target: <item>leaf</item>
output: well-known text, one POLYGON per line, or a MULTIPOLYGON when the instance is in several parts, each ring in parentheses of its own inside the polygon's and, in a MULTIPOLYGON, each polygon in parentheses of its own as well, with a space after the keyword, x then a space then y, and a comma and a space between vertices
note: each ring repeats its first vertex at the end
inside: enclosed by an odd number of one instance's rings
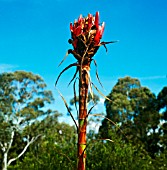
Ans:
POLYGON ((62 70, 57 79, 55 83, 55 87, 56 86, 60 77, 65 71, 74 66, 79 66, 79 64, 78 63, 75 63, 71 64, 64 69, 62 70))
POLYGON ((106 44, 115 43, 119 41, 117 40, 113 41, 107 42, 102 42, 101 41, 100 46, 103 45, 106 50, 107 53, 107 49, 106 44))
POLYGON ((77 113, 77 118, 79 118, 79 113, 77 107, 77 102, 76 97, 77 99, 76 92, 75 86, 77 78, 74 82, 73 88, 74 90, 74 102, 77 113))
POLYGON ((113 101, 111 100, 100 91, 94 84, 93 82, 92 84, 101 96, 110 101, 111 102, 113 101))
POLYGON ((82 66, 87 52, 89 48, 89 45, 88 45, 82 57, 81 63, 80 66, 80 74, 81 72, 80 76, 80 80, 82 83, 82 66))
MULTIPOLYGON (((114 141, 108 138, 105 138, 101 139, 95 139, 91 141, 96 142, 102 140, 106 140, 111 142, 115 142, 114 141)), ((83 155, 87 148, 90 144, 86 145, 86 146, 84 150, 83 149, 82 155, 83 155)))
POLYGON ((88 117, 92 110, 97 104, 94 104, 89 110, 87 116, 88 117))
POLYGON ((75 170, 75 169, 72 164, 72 161, 66 154, 58 152, 58 154, 62 155, 67 158, 70 163, 71 168, 74 170, 75 170))
POLYGON ((123 132, 119 126, 120 125, 118 125, 110 119, 100 114, 90 114, 90 116, 95 116, 104 117, 102 118, 106 119, 119 129, 124 136, 128 139, 128 138, 123 132))
POLYGON ((66 54, 63 59, 59 64, 58 67, 64 62, 68 55, 69 54, 67 50, 66 54))
POLYGON ((118 125, 108 118, 100 114, 91 114, 91 116, 97 116, 102 117, 106 119, 116 126, 118 126, 118 125))
POLYGON ((68 50, 68 54, 73 54, 74 57, 79 61, 83 58, 74 50, 70 49, 68 50))
POLYGON ((58 89, 57 90, 61 97, 68 111, 69 112, 72 119, 76 126, 78 132, 78 127, 76 122, 71 112, 70 108, 69 108, 67 103, 65 99, 58 89))
POLYGON ((95 60, 94 59, 94 63, 96 67, 96 77, 98 81, 102 88, 104 88, 102 84, 98 75, 97 66, 97 64, 95 60))
POLYGON ((77 74, 79 70, 79 67, 77 67, 76 70, 76 72, 75 72, 73 77, 69 83, 68 86, 69 86, 76 77, 77 74))
POLYGON ((101 139, 97 139, 93 141, 100 140, 104 140, 112 142, 114 142, 114 141, 108 138, 105 138, 101 139))
POLYGON ((92 83, 91 80, 90 73, 87 69, 84 69, 86 72, 88 76, 89 81, 88 82, 90 94, 92 98, 93 100, 94 98, 92 87, 92 83))

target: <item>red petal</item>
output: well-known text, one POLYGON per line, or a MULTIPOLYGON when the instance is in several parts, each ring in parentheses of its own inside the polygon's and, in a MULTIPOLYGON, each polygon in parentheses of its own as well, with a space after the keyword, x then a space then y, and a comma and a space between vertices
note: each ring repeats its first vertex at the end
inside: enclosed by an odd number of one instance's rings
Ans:
POLYGON ((92 27, 93 23, 92 24, 93 16, 90 14, 88 14, 88 29, 90 29, 92 27))
POLYGON ((95 23, 96 29, 98 29, 99 21, 99 12, 96 12, 95 19, 95 23))
POLYGON ((71 22, 70 25, 70 31, 73 32, 73 26, 71 22))
POLYGON ((74 26, 73 29, 73 34, 75 38, 76 36, 76 30, 77 30, 74 26))
POLYGON ((88 18, 92 18, 92 14, 88 14, 88 18))
POLYGON ((98 29, 94 38, 95 45, 98 45, 100 41, 101 31, 101 29, 100 31, 98 26, 98 29))
POLYGON ((78 26, 76 29, 76 36, 79 36, 80 35, 82 30, 81 26, 78 26))
POLYGON ((80 17, 78 19, 78 25, 80 25, 83 19, 81 14, 80 17))
POLYGON ((73 29, 76 29, 78 25, 78 24, 77 20, 75 20, 73 25, 73 29))
POLYGON ((75 39, 73 42, 73 46, 75 50, 77 47, 77 41, 79 40, 75 39))

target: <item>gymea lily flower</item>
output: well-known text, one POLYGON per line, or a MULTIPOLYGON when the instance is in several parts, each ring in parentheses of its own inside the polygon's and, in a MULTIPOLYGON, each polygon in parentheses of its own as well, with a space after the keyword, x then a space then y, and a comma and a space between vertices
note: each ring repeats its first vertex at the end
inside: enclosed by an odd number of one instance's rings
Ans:
MULTIPOLYGON (((70 22, 71 39, 69 39, 69 43, 73 45, 73 49, 69 49, 67 54, 73 54, 73 55, 77 60, 77 62, 71 64, 64 69, 62 71, 59 75, 56 81, 55 85, 56 85, 59 79, 62 74, 63 73, 70 68, 75 66, 76 67, 76 71, 72 79, 69 84, 74 80, 76 81, 77 80, 76 75, 77 77, 77 73, 79 73, 79 109, 77 110, 78 116, 78 126, 65 100, 62 96, 61 94, 60 94, 64 102, 66 107, 72 118, 76 126, 78 135, 78 170, 85 170, 86 166, 86 150, 87 146, 86 139, 86 135, 87 119, 91 110, 94 106, 88 111, 87 109, 88 99, 88 91, 89 93, 89 90, 93 100, 92 85, 93 85, 97 91, 98 91, 104 96, 98 89, 91 81, 90 76, 90 65, 92 60, 94 60, 94 63, 97 68, 97 65, 94 59, 91 58, 95 55, 95 54, 100 46, 102 45, 106 48, 105 44, 112 43, 116 42, 115 41, 107 42, 101 42, 101 41, 103 34, 105 25, 104 21, 101 25, 99 22, 99 12, 96 12, 95 16, 91 15, 93 14, 88 14, 88 16, 84 18, 81 14, 78 19, 79 20, 75 20, 73 24, 71 23, 70 22)), ((75 81, 74 84, 74 97, 76 100, 75 84, 75 81)), ((99 82, 101 84, 98 76, 97 69, 96 71, 96 75, 99 82)), ((61 65, 64 60, 66 59, 67 55, 66 55, 59 65, 61 65)), ((76 101, 75 99, 75 107, 76 105, 76 101)), ((104 97, 108 99, 106 96, 104 97)))
MULTIPOLYGON (((77 63, 74 63, 65 68, 60 74, 57 79, 55 85, 56 85, 60 77, 65 71, 74 66, 77 66, 77 71, 72 80, 74 80, 74 79, 76 75, 79 70, 78 68, 82 69, 83 65, 90 65, 90 63, 93 59, 92 58, 95 54, 100 46, 103 45, 106 49, 107 52, 106 44, 113 43, 117 42, 118 41, 102 42, 101 41, 104 31, 105 24, 103 21, 101 25, 99 21, 99 12, 96 12, 95 16, 91 15, 93 14, 88 14, 88 16, 83 18, 81 14, 78 19, 79 20, 75 20, 74 23, 70 23, 71 40, 70 38, 68 41, 71 45, 72 43, 73 49, 69 49, 64 58, 60 63, 59 66, 61 65, 66 58, 68 54, 73 54, 73 56, 77 59, 77 63)), ((95 61, 94 59, 94 63, 96 63, 95 61)))
POLYGON ((68 52, 73 53, 74 57, 78 60, 81 60, 83 55, 84 55, 84 57, 88 59, 92 58, 97 51, 99 47, 100 46, 105 44, 101 44, 100 41, 101 40, 104 30, 105 25, 104 21, 100 26, 99 19, 99 12, 96 12, 95 16, 92 16, 92 14, 88 14, 88 16, 84 18, 80 15, 77 21, 76 19, 73 24, 71 22, 70 24, 71 38, 69 41, 73 46, 74 50, 68 52))

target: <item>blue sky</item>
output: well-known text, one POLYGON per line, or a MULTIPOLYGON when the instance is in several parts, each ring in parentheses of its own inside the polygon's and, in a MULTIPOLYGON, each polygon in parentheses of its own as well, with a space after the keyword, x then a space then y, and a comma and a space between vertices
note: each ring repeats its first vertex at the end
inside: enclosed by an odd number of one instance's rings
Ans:
MULTIPOLYGON (((66 112, 65 107, 54 87, 55 80, 61 70, 70 63, 75 62, 74 56, 69 56, 60 68, 57 67, 67 51, 71 47, 67 42, 70 37, 69 24, 82 13, 84 17, 89 13, 95 14, 96 10, 100 12, 100 22, 105 21, 106 25, 104 34, 103 41, 118 40, 120 42, 108 46, 107 54, 102 46, 95 57, 97 62, 99 75, 106 90, 101 89, 107 96, 118 79, 127 76, 138 78, 143 86, 147 86, 151 91, 157 94, 167 83, 167 42, 167 0, 90 0, 75 0, 71 1, 67 0, 0 0, 0 72, 20 70, 30 71, 43 77, 48 86, 53 92, 56 99, 55 108, 61 112, 66 112)), ((71 69, 62 76, 59 82, 58 87, 68 102, 73 94, 72 87, 67 88, 68 83, 75 70, 71 69)), ((95 67, 92 65, 91 73, 92 79, 97 85, 98 83, 95 77, 95 67)), ((97 109, 105 111, 102 102, 97 109)))

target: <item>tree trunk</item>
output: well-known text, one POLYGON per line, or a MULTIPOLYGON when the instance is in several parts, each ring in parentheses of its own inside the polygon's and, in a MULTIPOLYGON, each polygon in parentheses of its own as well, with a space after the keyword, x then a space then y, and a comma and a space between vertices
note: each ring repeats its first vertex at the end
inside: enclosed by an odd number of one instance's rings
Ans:
POLYGON ((88 92, 89 80, 89 76, 90 64, 87 64, 83 65, 80 71, 79 77, 80 75, 79 90, 79 123, 78 140, 78 170, 85 170, 86 166, 86 135, 87 117, 87 108, 88 92))
POLYGON ((2 170, 7 170, 7 152, 4 152, 3 155, 3 161, 2 170))

